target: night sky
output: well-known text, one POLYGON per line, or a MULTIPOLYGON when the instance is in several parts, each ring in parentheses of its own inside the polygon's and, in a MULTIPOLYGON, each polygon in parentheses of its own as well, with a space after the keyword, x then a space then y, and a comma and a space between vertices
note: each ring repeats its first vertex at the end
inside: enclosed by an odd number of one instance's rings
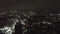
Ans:
POLYGON ((0 8, 21 8, 19 9, 26 8, 60 8, 60 1, 58 0, 0 0, 0 8))

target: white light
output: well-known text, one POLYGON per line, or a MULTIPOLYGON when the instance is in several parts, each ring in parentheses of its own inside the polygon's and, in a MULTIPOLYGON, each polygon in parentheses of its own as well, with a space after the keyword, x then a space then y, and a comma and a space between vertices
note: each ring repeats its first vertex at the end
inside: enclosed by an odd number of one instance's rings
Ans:
POLYGON ((46 22, 44 21, 41 23, 46 24, 46 22))
POLYGON ((21 24, 25 25, 25 24, 24 20, 21 20, 21 24))
POLYGON ((48 24, 53 24, 49 22, 48 22, 48 24))
POLYGON ((60 15, 59 13, 58 15, 60 15))

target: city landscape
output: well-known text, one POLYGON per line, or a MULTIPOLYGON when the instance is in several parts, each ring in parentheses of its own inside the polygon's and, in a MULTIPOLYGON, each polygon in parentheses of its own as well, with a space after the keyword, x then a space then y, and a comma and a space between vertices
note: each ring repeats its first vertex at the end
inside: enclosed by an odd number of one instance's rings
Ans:
POLYGON ((16 10, 12 10, 4 9, 6 10, 2 9, 0 11, 0 29, 1 33, 9 34, 13 34, 11 33, 16 34, 58 34, 60 30, 60 9, 55 8, 51 8, 39 9, 35 8, 37 9, 20 9, 18 10, 14 9, 16 10))

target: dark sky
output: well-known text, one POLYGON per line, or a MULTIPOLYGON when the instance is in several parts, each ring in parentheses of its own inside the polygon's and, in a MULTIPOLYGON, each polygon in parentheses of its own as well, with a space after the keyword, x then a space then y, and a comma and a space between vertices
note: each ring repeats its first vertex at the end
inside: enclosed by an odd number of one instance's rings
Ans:
POLYGON ((59 8, 60 6, 60 1, 58 0, 0 0, 0 8, 59 8))

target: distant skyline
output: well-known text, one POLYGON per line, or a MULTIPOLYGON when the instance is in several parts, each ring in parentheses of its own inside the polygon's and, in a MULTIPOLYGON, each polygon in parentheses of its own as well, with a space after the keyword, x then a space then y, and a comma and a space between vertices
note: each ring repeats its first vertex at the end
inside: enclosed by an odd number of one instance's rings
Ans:
POLYGON ((60 1, 59 3, 60 0, 32 0, 34 1, 30 0, 0 0, 0 8, 60 8, 60 1))

